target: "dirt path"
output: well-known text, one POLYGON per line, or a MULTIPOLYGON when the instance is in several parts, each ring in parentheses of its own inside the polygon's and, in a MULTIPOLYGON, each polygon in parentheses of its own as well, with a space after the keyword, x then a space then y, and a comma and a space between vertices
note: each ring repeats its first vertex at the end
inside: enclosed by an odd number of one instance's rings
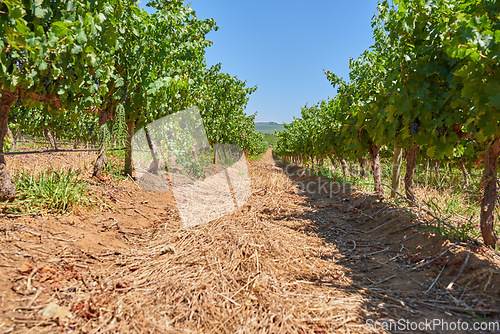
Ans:
MULTIPOLYGON (((416 211, 390 206, 372 195, 332 186, 323 179, 305 176, 303 170, 293 166, 276 166, 270 150, 261 161, 249 163, 254 190, 249 202, 233 214, 192 229, 180 229, 174 201, 170 193, 151 193, 140 190, 132 181, 100 184, 93 187, 101 202, 99 210, 63 217, 38 217, 2 218, 0 245, 0 332, 13 333, 31 332, 124 333, 370 333, 403 332, 404 326, 420 326, 437 318, 453 327, 458 321, 470 323, 474 320, 499 321, 500 289, 499 258, 490 251, 438 237, 422 227, 423 216, 416 211)), ((435 330, 408 328, 408 333, 459 333, 468 331, 446 330, 436 325, 435 330)))
MULTIPOLYGON (((425 219, 432 221, 432 217, 427 216, 419 210, 399 207, 388 204, 373 194, 337 187, 319 189, 322 183, 321 178, 304 176, 304 170, 291 165, 282 165, 285 172, 301 188, 306 199, 302 216, 305 220, 304 231, 322 238, 327 243, 335 245, 340 251, 331 259, 346 268, 352 281, 351 286, 364 294, 367 298, 363 306, 365 310, 377 311, 378 325, 383 326, 385 321, 403 321, 390 328, 390 332, 412 332, 435 333, 487 333, 500 332, 498 325, 500 318, 500 256, 485 248, 440 237, 424 224, 425 219), (472 322, 479 320, 496 322, 490 330, 472 330, 472 322), (448 324, 432 326, 427 330, 416 330, 411 328, 429 321, 448 324), (457 322, 469 322, 459 327, 470 331, 452 329, 457 322)), ((363 320, 371 324, 373 319, 368 316, 363 320)))

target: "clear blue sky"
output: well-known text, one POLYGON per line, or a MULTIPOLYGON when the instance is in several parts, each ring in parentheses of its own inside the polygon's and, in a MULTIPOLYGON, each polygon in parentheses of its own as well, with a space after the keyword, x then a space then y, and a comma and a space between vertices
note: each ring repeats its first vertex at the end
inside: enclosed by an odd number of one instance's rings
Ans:
MULTIPOLYGON (((254 1, 228 0, 185 0, 186 4, 190 2, 199 19, 214 18, 220 30, 208 34, 208 39, 215 43, 205 52, 208 66, 221 62, 222 70, 247 82, 249 86, 259 85, 257 91, 252 94, 246 109, 247 114, 258 112, 256 121, 272 121, 290 123, 294 116, 299 117, 301 107, 307 103, 311 105, 321 100, 335 95, 335 91, 323 73, 324 68, 348 80, 348 62, 350 57, 356 58, 373 43, 371 28, 371 19, 376 12, 377 0, 314 0, 309 2, 296 0, 254 1)), ((146 6, 147 0, 142 0, 142 6, 146 6)))

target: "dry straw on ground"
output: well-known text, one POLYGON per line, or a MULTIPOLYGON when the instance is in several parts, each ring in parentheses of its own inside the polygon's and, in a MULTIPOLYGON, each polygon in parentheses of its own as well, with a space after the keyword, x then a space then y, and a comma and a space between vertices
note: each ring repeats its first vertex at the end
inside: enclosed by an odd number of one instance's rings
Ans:
POLYGON ((263 202, 266 210, 300 214, 300 205, 289 202, 289 195, 296 193, 296 188, 284 173, 256 170, 252 175, 255 192, 249 203, 237 212, 218 220, 195 228, 161 233, 144 249, 125 259, 126 265, 110 271, 106 280, 107 286, 116 287, 106 305, 114 307, 101 316, 106 320, 99 329, 121 327, 124 331, 155 332, 186 331, 224 333, 310 333, 332 332, 359 318, 358 309, 364 298, 344 291, 351 283, 344 275, 344 269, 326 258, 336 250, 319 239, 268 220, 261 213, 263 202), (322 282, 316 285, 315 280, 322 282))

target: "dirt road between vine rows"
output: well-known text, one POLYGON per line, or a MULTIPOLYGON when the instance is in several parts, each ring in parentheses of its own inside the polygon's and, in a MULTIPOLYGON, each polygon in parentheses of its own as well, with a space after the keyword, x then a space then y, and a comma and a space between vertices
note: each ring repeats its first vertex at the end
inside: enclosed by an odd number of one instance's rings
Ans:
POLYGON ((191 229, 182 229, 172 193, 144 192, 131 180, 92 180, 86 168, 95 156, 89 155, 75 159, 63 154, 51 155, 46 162, 19 156, 8 161, 10 168, 38 168, 52 163, 54 168, 67 169, 69 164, 86 163, 80 167, 90 182, 93 207, 62 216, 47 214, 32 216, 3 215, 0 219, 0 332, 7 333, 313 333, 493 333, 500 320, 500 258, 492 251, 477 245, 459 242, 436 235, 427 225, 431 219, 417 209, 393 205, 377 196, 310 175, 296 166, 277 164, 269 150, 261 161, 249 162, 252 181, 252 194, 247 204, 229 215, 191 229))

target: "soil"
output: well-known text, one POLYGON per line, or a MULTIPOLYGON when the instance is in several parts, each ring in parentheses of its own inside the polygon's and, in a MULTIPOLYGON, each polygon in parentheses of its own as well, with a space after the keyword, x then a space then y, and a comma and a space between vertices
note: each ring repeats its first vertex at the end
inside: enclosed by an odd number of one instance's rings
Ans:
MULTIPOLYGON (((92 162, 98 156, 94 153, 54 153, 43 155, 6 157, 10 175, 22 169, 35 172, 51 167, 56 170, 69 168, 80 169, 88 183, 93 206, 77 209, 70 214, 0 215, 0 333, 207 333, 214 332, 235 333, 403 333, 403 320, 420 324, 437 319, 448 322, 500 321, 500 257, 493 251, 477 244, 460 242, 437 235, 427 224, 433 220, 415 208, 394 206, 378 196, 349 187, 334 185, 331 193, 328 180, 309 175, 297 166, 278 164, 269 150, 262 160, 248 163, 252 180, 252 194, 248 203, 229 215, 190 229, 183 229, 172 193, 143 191, 132 179, 91 179, 92 162)), ((412 333, 468 333, 464 331, 435 328, 405 328, 412 333)), ((477 330, 470 333, 493 333, 493 330, 477 330)))

